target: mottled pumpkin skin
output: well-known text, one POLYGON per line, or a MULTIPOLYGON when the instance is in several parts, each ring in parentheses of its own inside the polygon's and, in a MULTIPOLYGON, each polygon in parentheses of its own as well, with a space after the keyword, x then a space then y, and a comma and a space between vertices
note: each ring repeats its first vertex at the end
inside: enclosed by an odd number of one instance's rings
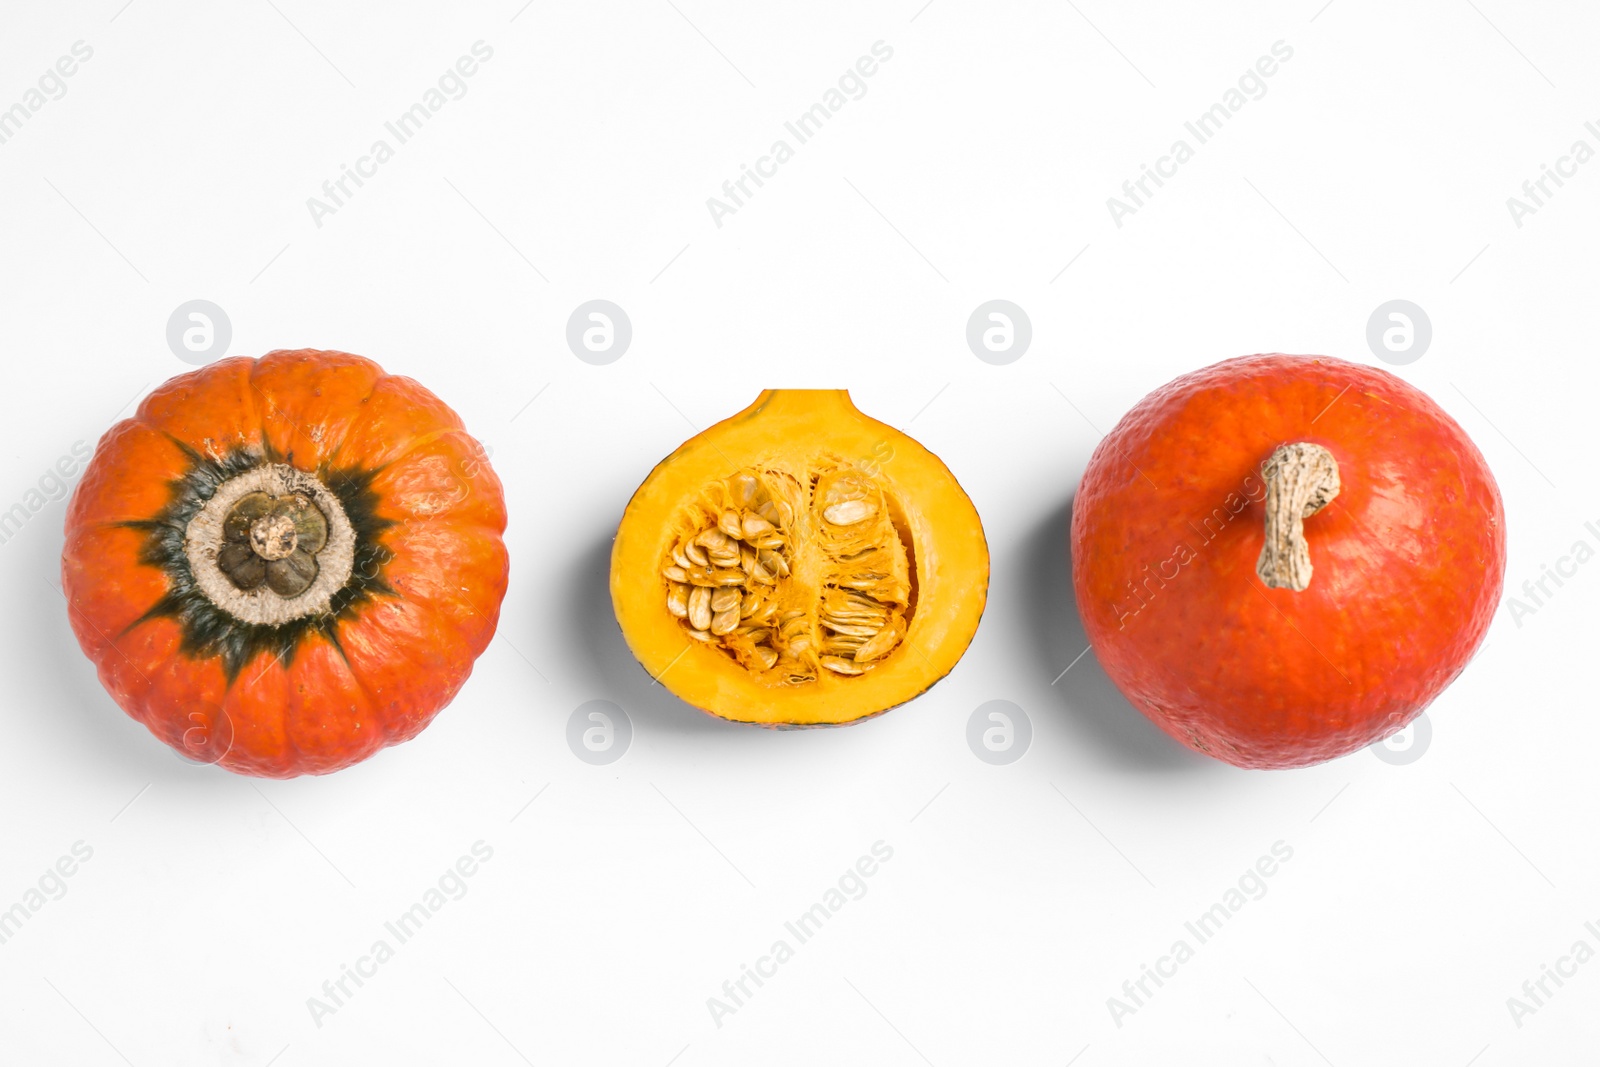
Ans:
POLYGON ((225 360, 169 380, 103 437, 69 505, 61 573, 72 627, 112 699, 160 739, 187 757, 244 774, 279 778, 333 772, 416 735, 459 690, 494 633, 508 575, 503 491, 481 448, 446 405, 412 379, 387 374, 371 360, 339 352, 301 350, 225 360), (172 558, 183 539, 183 517, 199 506, 226 474, 264 463, 282 463, 316 475, 338 493, 366 541, 350 581, 327 612, 295 627, 230 627, 212 611, 172 558))
POLYGON ((1244 768, 1307 766, 1351 752, 1404 728, 1460 673, 1481 641, 1500 597, 1505 563, 1505 521, 1498 488, 1481 454, 1457 424, 1426 395, 1387 372, 1334 359, 1265 355, 1230 360, 1177 379, 1143 399, 1097 447, 1075 498, 1071 533, 1076 600, 1097 659, 1125 696, 1162 729, 1191 748, 1244 768), (1267 588, 1254 570, 1265 538, 1261 465, 1280 443, 1317 443, 1332 451, 1340 467, 1341 493, 1304 525, 1314 571, 1305 591, 1267 588))

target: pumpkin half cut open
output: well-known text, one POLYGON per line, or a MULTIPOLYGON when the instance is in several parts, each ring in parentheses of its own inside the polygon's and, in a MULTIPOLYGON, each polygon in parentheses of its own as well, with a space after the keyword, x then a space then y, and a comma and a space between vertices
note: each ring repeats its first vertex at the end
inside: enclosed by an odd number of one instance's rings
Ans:
POLYGON ((688 440, 656 467, 632 497, 613 547, 610 581, 615 612, 626 641, 647 672, 685 702, 724 719, 773 726, 839 725, 879 714, 920 694, 951 671, 974 636, 985 604, 990 562, 981 522, 970 499, 940 460, 910 437, 859 412, 844 390, 767 390, 747 409, 688 440))

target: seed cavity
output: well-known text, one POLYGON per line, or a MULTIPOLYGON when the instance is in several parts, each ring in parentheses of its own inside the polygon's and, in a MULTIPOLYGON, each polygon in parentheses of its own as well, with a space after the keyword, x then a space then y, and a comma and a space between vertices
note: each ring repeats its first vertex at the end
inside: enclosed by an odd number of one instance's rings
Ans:
POLYGON ((711 485, 685 510, 662 565, 667 609, 690 639, 715 645, 770 685, 806 685, 825 672, 842 677, 863 676, 895 651, 908 632, 911 595, 910 555, 891 517, 884 486, 872 474, 834 458, 824 456, 800 473, 772 467, 742 469, 711 485))

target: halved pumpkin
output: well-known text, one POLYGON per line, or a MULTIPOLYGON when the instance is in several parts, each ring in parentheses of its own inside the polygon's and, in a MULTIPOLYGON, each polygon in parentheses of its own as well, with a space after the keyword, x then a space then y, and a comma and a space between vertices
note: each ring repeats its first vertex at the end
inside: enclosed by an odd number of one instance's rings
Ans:
POLYGON ((972 502, 942 462, 912 438, 857 411, 844 390, 767 390, 748 408, 687 441, 655 468, 634 495, 618 528, 609 578, 616 616, 628 645, 650 675, 687 703, 724 719, 774 726, 839 725, 876 715, 921 694, 953 668, 973 638, 984 608, 989 572, 988 552, 980 520, 972 502))

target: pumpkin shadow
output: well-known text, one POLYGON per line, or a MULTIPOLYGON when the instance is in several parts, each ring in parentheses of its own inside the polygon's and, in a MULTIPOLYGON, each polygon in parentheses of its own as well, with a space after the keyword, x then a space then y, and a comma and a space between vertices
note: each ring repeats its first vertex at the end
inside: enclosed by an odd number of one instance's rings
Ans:
POLYGON ((612 537, 603 535, 575 561, 567 592, 569 607, 568 618, 576 622, 577 643, 571 653, 589 659, 589 676, 602 680, 599 687, 630 715, 636 726, 682 734, 732 736, 758 732, 749 726, 721 720, 687 704, 650 677, 628 647, 616 619, 609 590, 609 578, 612 537))
POLYGON ((1023 544, 1025 582, 1020 593, 1035 655, 1045 676, 1057 680, 1047 688, 1066 710, 1065 720, 1086 743, 1123 767, 1161 772, 1202 770, 1213 762, 1172 740, 1128 702, 1099 664, 1092 649, 1074 663, 1073 659, 1090 645, 1078 609, 1073 583, 1070 533, 1075 494, 1034 529, 1023 544))

